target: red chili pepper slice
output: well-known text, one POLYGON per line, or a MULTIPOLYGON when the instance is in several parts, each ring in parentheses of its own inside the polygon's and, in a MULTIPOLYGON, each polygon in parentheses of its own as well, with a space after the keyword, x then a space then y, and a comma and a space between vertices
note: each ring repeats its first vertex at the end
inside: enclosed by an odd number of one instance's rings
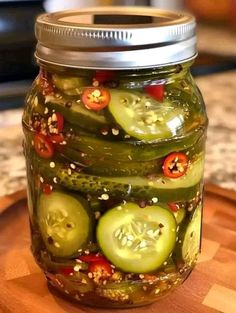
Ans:
POLYGON ((99 254, 90 254, 88 255, 83 255, 79 257, 80 260, 84 262, 90 263, 91 262, 95 262, 106 261, 106 259, 104 258, 105 257, 99 254))
POLYGON ((159 84, 161 85, 152 85, 144 87, 145 92, 153 98, 158 101, 162 102, 164 99, 164 84, 159 84))
POLYGON ((37 154, 41 157, 46 159, 50 159, 53 156, 54 150, 52 143, 48 140, 48 138, 41 134, 36 134, 34 137, 34 147, 37 154))
POLYGON ((178 204, 173 202, 174 203, 168 203, 169 208, 174 212, 177 212, 179 209, 179 205, 178 204))
POLYGON ((92 273, 94 277, 98 277, 100 279, 106 279, 110 277, 111 277, 112 273, 112 269, 110 263, 109 265, 108 261, 102 260, 104 261, 91 262, 89 266, 88 271, 92 273))
POLYGON ((54 93, 54 89, 51 76, 48 72, 43 69, 41 69, 39 75, 39 84, 42 91, 42 94, 45 96, 49 95, 54 93))
POLYGON ((172 178, 178 178, 182 176, 186 173, 188 166, 188 160, 187 156, 183 153, 179 152, 175 152, 168 155, 165 159, 162 167, 164 175, 167 177, 172 178))
POLYGON ((82 101, 86 108, 97 111, 101 110, 107 106, 109 104, 110 100, 110 94, 108 90, 104 88, 90 87, 92 88, 85 88, 83 92, 81 97, 82 101))

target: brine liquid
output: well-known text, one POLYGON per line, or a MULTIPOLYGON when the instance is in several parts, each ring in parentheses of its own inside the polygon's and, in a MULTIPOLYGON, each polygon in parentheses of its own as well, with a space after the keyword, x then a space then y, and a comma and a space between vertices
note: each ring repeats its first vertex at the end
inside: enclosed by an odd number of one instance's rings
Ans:
POLYGON ((200 245, 205 131, 207 121, 202 101, 191 79, 187 74, 172 76, 172 80, 158 80, 154 74, 140 76, 134 81, 129 80, 122 73, 90 71, 88 75, 72 75, 50 73, 43 70, 35 82, 31 92, 28 96, 23 119, 23 126, 25 135, 24 148, 27 164, 28 188, 28 199, 32 238, 32 250, 37 262, 44 272, 50 284, 71 298, 89 305, 122 307, 135 306, 151 303, 182 283, 195 265, 200 245))

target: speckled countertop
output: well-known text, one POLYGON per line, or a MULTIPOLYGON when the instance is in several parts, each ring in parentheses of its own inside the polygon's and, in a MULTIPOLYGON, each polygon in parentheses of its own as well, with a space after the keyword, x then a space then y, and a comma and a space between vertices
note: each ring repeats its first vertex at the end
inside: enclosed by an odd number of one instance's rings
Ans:
MULTIPOLYGON (((206 102, 209 120, 209 124, 207 148, 205 172, 205 177, 206 181, 214 183, 226 188, 236 190, 236 168, 235 164, 236 152, 236 107, 235 103, 236 99, 236 71, 232 71, 221 74, 201 77, 196 80, 202 92, 206 102)), ((25 164, 22 152, 22 142, 21 119, 22 109, 0 112, 0 115, 0 184, 0 196, 12 193, 21 189, 25 188, 26 184, 25 173, 25 164)))

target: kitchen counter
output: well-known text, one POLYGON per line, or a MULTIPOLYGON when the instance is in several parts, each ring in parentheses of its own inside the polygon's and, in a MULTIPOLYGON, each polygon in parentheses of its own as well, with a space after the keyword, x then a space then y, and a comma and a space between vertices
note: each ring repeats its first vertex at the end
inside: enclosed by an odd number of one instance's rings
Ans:
MULTIPOLYGON (((214 75, 201 77, 196 80, 203 94, 207 108, 209 120, 209 125, 207 147, 205 171, 205 178, 207 182, 211 182, 225 188, 236 190, 236 169, 235 165, 236 149, 236 108, 235 104, 236 94, 236 71, 214 75)), ((0 113, 0 138, 1 142, 0 149, 0 160, 1 164, 0 171, 0 196, 12 193, 26 187, 25 168, 24 158, 22 152, 22 142, 21 119, 22 109, 5 111, 0 113)))
POLYGON ((226 57, 231 58, 235 61, 236 51, 236 30, 231 29, 228 27, 221 27, 223 26, 216 27, 215 25, 211 26, 202 24, 198 24, 197 30, 198 34, 198 50, 202 53, 206 53, 220 56, 221 57, 226 57))

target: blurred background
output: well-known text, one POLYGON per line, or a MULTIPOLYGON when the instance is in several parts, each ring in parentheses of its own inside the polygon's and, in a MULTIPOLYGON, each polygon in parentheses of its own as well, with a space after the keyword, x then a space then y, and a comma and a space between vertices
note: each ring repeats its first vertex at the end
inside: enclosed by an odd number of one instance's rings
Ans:
POLYGON ((35 45, 34 30, 34 21, 36 16, 44 11, 51 12, 66 9, 90 6, 113 5, 144 5, 168 9, 181 10, 188 10, 195 14, 199 23, 199 49, 200 55, 193 69, 194 75, 201 75, 231 69, 236 66, 235 56, 236 52, 236 0, 84 0, 86 1, 78 0, 12 0, 8 1, 0 0, 0 110, 21 106, 27 89, 37 72, 33 55, 35 45))

